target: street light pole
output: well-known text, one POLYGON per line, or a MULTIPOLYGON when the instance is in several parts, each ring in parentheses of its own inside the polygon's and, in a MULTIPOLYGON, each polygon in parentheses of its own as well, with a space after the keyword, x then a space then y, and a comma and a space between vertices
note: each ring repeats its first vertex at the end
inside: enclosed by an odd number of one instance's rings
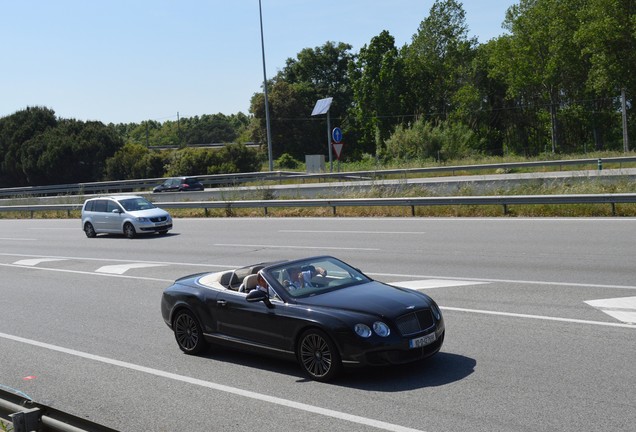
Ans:
POLYGON ((273 171, 273 159, 272 144, 270 122, 269 105, 268 100, 267 77, 266 73, 265 52, 264 46, 263 25, 262 15, 261 0, 259 0, 259 6, 260 26, 261 34, 262 56, 263 69, 264 83, 264 97, 265 109, 266 123, 267 139, 268 151, 269 167, 269 171, 273 171))

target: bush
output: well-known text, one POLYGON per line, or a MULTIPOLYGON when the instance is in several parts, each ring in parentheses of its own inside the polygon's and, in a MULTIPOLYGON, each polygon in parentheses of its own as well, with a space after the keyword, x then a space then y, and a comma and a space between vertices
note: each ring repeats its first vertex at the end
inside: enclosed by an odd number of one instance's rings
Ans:
POLYGON ((286 153, 284 153, 275 161, 275 165, 279 168, 288 169, 297 169, 300 164, 300 162, 293 158, 290 154, 286 153))
POLYGON ((400 125, 386 142, 386 157, 402 160, 417 159, 423 160, 432 159, 443 161, 465 157, 475 152, 471 149, 477 148, 478 141, 474 133, 467 127, 461 123, 441 122, 436 125, 419 118, 411 127, 400 125))

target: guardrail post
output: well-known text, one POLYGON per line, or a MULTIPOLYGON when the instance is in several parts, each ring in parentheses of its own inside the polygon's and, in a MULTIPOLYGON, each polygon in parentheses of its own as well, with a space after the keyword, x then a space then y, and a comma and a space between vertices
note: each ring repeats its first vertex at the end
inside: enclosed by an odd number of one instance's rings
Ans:
POLYGON ((612 208, 612 216, 616 216, 617 215, 616 212, 616 205, 613 201, 611 204, 612 208))
POLYGON ((39 423, 41 415, 39 408, 32 408, 15 413, 8 416, 12 418, 13 428, 14 432, 30 432, 40 430, 39 423))
POLYGON ((415 206, 412 205, 411 208, 411 214, 414 218, 415 214, 415 206))
POLYGON ((267 216, 268 214, 268 208, 266 207, 264 207, 264 215, 267 216))
POLYGON ((204 209, 205 218, 206 217, 210 216, 209 215, 209 210, 206 206, 204 209))
POLYGON ((503 204, 503 209, 504 215, 508 215, 508 208, 507 204, 503 204))
POLYGON ((336 216, 336 208, 337 208, 336 206, 332 206, 332 212, 333 216, 336 216))

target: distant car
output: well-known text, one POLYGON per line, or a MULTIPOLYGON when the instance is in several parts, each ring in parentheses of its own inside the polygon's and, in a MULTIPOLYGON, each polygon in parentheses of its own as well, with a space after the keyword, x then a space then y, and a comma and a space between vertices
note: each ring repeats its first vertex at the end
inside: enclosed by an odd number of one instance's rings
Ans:
POLYGON ((169 213, 159 208, 141 196, 127 195, 107 196, 87 199, 83 205, 81 214, 82 228, 88 238, 92 238, 101 233, 108 233, 123 234, 129 238, 133 238, 139 233, 153 233, 166 234, 173 226, 173 222, 169 213))
POLYGON ((201 273, 180 278, 164 291, 161 304, 163 320, 173 330, 178 347, 187 354, 199 354, 212 345, 220 345, 295 360, 310 378, 320 381, 328 381, 335 377, 343 366, 386 365, 414 362, 436 354, 444 343, 445 327, 440 307, 429 296, 416 290, 396 287, 375 281, 342 261, 330 256, 319 256, 292 261, 257 264, 242 268, 212 273, 201 273))
POLYGON ((167 179, 160 185, 153 188, 153 193, 173 191, 173 192, 180 191, 204 191, 204 186, 198 179, 194 177, 177 177, 167 179))

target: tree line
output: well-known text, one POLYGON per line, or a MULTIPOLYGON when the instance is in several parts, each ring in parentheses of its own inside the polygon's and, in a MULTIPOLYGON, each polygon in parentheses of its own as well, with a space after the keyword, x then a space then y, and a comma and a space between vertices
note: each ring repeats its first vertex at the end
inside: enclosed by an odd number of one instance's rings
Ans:
MULTIPOLYGON (((325 153, 325 120, 308 116, 316 100, 326 97, 335 98, 329 116, 345 132, 345 157, 356 159, 366 154, 381 158, 446 160, 475 154, 535 156, 544 153, 569 153, 599 150, 625 150, 622 116, 622 101, 626 106, 626 123, 632 136, 636 131, 633 104, 636 93, 636 2, 632 0, 522 0, 508 9, 502 26, 507 33, 482 44, 469 35, 462 4, 455 0, 436 0, 409 43, 399 48, 389 32, 383 31, 354 54, 349 44, 328 42, 321 47, 304 49, 295 59, 288 59, 285 67, 268 83, 274 155, 287 152, 296 157, 313 152, 325 153)), ((254 94, 250 109, 259 125, 252 130, 254 141, 265 142, 265 123, 263 94, 254 94)))
MULTIPOLYGON (((384 30, 356 53, 348 43, 327 41, 323 46, 303 49, 267 82, 273 155, 278 160, 304 160, 304 155, 328 153, 325 117, 309 115, 317 100, 332 96, 331 124, 344 130, 345 150, 342 157, 352 161, 371 156, 379 160, 447 160, 478 155, 508 155, 535 156, 544 153, 580 153, 597 150, 628 150, 630 136, 635 136, 636 54, 636 0, 522 0, 508 9, 502 26, 505 34, 481 44, 469 32, 462 4, 455 0, 436 0, 410 41, 399 48, 390 32, 384 30)), ((138 124, 106 124, 57 118, 51 109, 34 106, 0 119, 0 183, 5 186, 249 171, 257 171, 266 157, 267 140, 264 95, 261 91, 251 98, 249 114, 214 114, 161 122, 149 120, 138 124), (236 143, 220 151, 188 148, 189 144, 236 143), (243 146, 247 141, 261 144, 260 153, 243 146), (172 145, 175 150, 157 152, 152 147, 172 145)))

